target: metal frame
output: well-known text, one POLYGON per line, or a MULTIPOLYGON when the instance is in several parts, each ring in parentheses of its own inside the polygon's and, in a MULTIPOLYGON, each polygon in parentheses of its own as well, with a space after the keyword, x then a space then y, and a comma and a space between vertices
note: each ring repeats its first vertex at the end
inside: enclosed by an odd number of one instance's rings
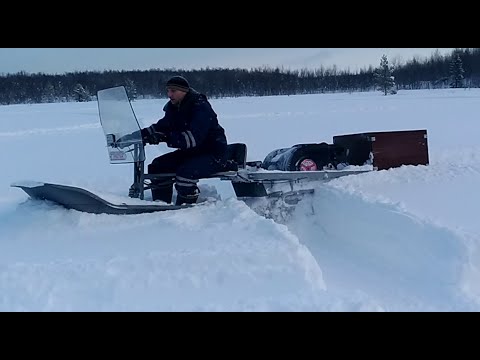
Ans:
MULTIPOLYGON (((304 181, 327 181, 341 177, 350 175, 354 175, 374 171, 372 170, 329 170, 304 172, 298 171, 270 171, 250 166, 240 167, 238 171, 232 171, 217 173, 207 178, 217 178, 224 181, 230 181, 238 198, 253 197, 278 196, 280 192, 276 191, 269 193, 267 189, 273 188, 275 184, 288 183, 291 190, 284 195, 299 193, 294 188, 294 184, 304 181)), ((144 191, 154 188, 152 182, 147 184, 145 180, 158 180, 168 178, 175 178, 176 174, 172 173, 166 174, 144 174, 144 160, 138 160, 141 153, 140 145, 136 143, 134 151, 134 182, 130 190, 130 197, 137 198, 144 200, 144 191)))

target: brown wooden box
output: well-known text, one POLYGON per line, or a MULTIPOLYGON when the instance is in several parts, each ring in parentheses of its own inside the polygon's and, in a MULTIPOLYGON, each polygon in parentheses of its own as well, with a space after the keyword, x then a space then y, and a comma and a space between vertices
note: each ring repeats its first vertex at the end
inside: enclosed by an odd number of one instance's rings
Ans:
POLYGON ((429 160, 427 130, 408 130, 406 131, 373 132, 335 136, 333 139, 334 144, 345 147, 347 152, 347 162, 351 165, 363 165, 368 164, 373 154, 373 165, 377 170, 382 170, 399 167, 403 165, 429 165, 429 160))

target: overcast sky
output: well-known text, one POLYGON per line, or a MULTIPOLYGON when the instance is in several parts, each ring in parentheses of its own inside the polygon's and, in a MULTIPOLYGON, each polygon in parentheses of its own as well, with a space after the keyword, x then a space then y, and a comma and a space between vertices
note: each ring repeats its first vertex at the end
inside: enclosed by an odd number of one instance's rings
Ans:
MULTIPOLYGON (((75 71, 135 70, 163 69, 167 68, 188 69, 197 69, 209 67, 234 68, 238 67, 248 69, 261 66, 282 67, 291 69, 329 67, 336 65, 338 69, 348 69, 355 71, 370 66, 379 66, 381 55, 386 54, 390 62, 396 59, 404 62, 416 56, 421 58, 429 57, 437 48, 254 48, 0 48, 0 74, 16 73, 20 71, 31 73, 43 72, 49 74, 60 74, 75 71)), ((438 48, 440 54, 449 54, 454 48, 438 48)))

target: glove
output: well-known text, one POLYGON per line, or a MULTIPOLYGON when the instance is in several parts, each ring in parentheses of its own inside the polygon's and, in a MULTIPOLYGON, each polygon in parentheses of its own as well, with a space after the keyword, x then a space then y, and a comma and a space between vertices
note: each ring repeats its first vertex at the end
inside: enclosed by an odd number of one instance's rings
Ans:
POLYGON ((124 148, 130 146, 135 143, 137 143, 141 136, 141 132, 140 131, 136 131, 134 132, 126 135, 120 138, 113 142, 112 147, 117 148, 123 149, 124 148))
POLYGON ((162 132, 156 131, 153 126, 147 127, 149 128, 142 129, 142 136, 144 143, 147 143, 153 145, 157 145, 162 142, 166 142, 168 138, 166 134, 162 132))

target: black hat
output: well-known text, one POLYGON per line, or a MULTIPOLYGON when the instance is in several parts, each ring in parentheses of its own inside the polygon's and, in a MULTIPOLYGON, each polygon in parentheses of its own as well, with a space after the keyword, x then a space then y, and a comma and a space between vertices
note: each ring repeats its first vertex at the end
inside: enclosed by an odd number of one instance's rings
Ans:
POLYGON ((167 81, 166 85, 167 89, 171 89, 178 90, 186 92, 189 92, 190 88, 190 86, 188 82, 184 77, 180 76, 174 76, 167 81))

